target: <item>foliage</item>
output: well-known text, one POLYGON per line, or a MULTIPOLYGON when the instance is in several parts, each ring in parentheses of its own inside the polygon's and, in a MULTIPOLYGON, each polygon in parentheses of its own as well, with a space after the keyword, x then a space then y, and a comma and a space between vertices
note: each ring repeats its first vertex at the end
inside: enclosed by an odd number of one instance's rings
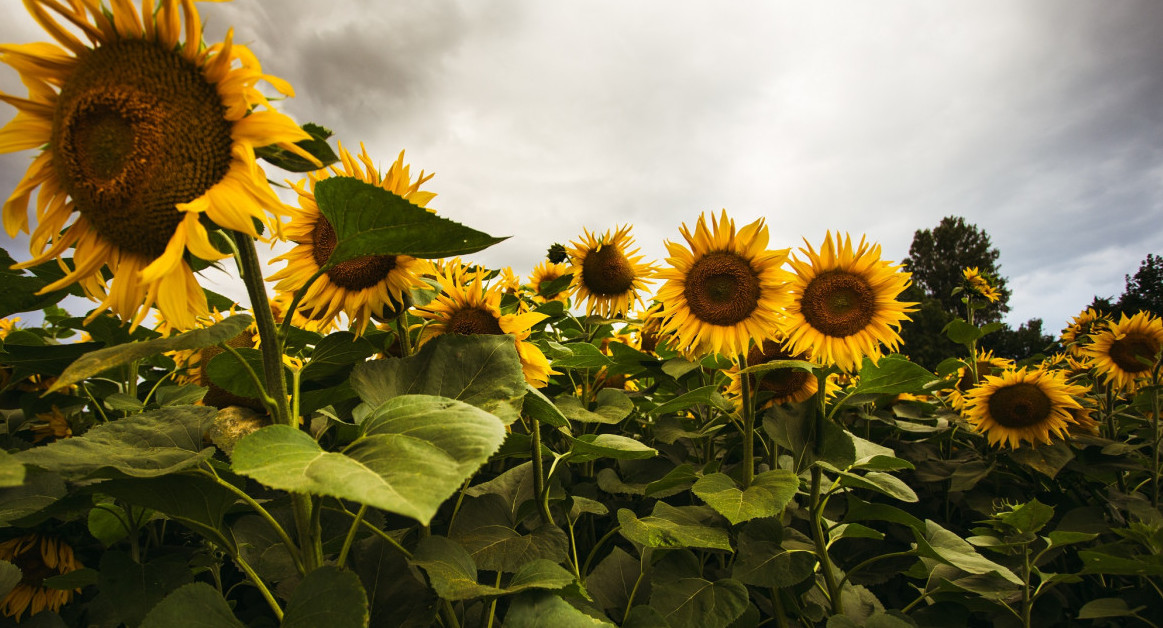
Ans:
POLYGON ((901 261, 903 268, 912 274, 912 281, 928 298, 937 300, 947 314, 956 315, 963 310, 960 297, 953 291, 961 285, 963 269, 972 267, 993 278, 993 285, 1002 294, 997 303, 982 309, 981 320, 988 322, 999 320, 1009 310, 1008 301, 1011 293, 997 263, 1000 253, 992 244, 989 235, 975 225, 969 224, 961 217, 947 216, 933 229, 916 230, 907 257, 901 261))

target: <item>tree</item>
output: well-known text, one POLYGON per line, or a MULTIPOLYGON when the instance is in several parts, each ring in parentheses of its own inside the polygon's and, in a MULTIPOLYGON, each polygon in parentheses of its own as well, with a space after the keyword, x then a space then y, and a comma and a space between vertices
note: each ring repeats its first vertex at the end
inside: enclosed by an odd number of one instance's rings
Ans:
POLYGON ((1019 361, 1039 354, 1048 355, 1062 349, 1056 336, 1044 333, 1042 327, 1044 322, 1039 318, 1032 318, 1015 330, 1007 326, 997 332, 985 336, 982 340, 982 348, 993 351, 995 356, 1019 361))
POLYGON ((1163 257, 1148 254, 1133 277, 1129 275, 1125 275, 1126 287, 1118 303, 1118 311, 1129 316, 1134 314, 1141 310, 1146 310, 1157 316, 1163 316, 1163 257))
POLYGON ((1001 297, 998 301, 974 313, 978 323, 1000 320, 1003 314, 1009 311, 1008 301, 1011 293, 999 271, 997 260, 1000 253, 992 244, 989 236, 975 225, 967 224, 962 217, 950 216, 943 218, 935 229, 916 230, 907 258, 901 261, 904 269, 912 273, 912 281, 926 296, 939 302, 943 310, 951 316, 965 316, 965 309, 961 301, 962 295, 952 295, 953 290, 963 284, 962 269, 975 266, 982 274, 992 277, 1001 297))

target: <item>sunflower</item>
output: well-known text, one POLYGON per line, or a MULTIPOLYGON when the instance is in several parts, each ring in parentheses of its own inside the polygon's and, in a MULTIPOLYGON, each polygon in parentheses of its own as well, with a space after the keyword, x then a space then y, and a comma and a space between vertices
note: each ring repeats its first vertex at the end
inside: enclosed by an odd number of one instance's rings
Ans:
POLYGON ((0 340, 4 339, 13 331, 19 329, 18 324, 22 321, 21 317, 12 317, 10 318, 0 318, 0 340))
MULTIPOLYGON (((818 382, 815 374, 801 369, 787 368, 777 368, 752 377, 752 391, 760 403, 756 408, 761 410, 776 405, 788 403, 798 403, 811 398, 818 391, 818 382)), ((763 341, 762 348, 754 344, 749 350, 747 356, 747 366, 754 366, 774 361, 791 360, 804 360, 805 356, 789 352, 782 342, 768 339, 763 341)), ((727 397, 735 399, 737 405, 742 397, 742 385, 739 365, 735 365, 726 371, 729 381, 726 393, 727 397)))
POLYGON ((0 543, 0 559, 14 563, 22 571, 22 579, 0 602, 0 612, 19 621, 24 612, 28 609, 30 617, 45 609, 56 612, 81 589, 59 589, 43 587, 43 582, 46 578, 66 574, 84 567, 76 558, 70 545, 57 538, 33 533, 0 543))
MULTIPOLYGON (((337 243, 335 231, 317 207, 314 191, 317 182, 331 176, 354 178, 397 195, 422 208, 437 194, 418 189, 434 175, 421 173, 413 182, 402 151, 387 172, 381 176, 362 144, 358 162, 340 144, 339 148, 340 164, 308 175, 308 179, 293 184, 299 198, 299 209, 291 208, 292 221, 284 227, 285 236, 298 244, 292 250, 271 261, 286 261, 288 265, 268 279, 278 282, 275 288, 278 293, 295 293, 327 262, 337 243)), ((309 318, 330 323, 342 312, 350 318, 359 334, 365 330, 371 317, 396 308, 411 287, 426 287, 420 276, 430 268, 430 262, 404 255, 366 255, 335 265, 311 284, 299 305, 299 310, 309 318)))
POLYGON ((38 443, 46 440, 50 442, 66 438, 70 438, 73 434, 69 420, 56 405, 52 405, 50 413, 36 414, 36 420, 29 425, 33 433, 33 442, 38 443))
POLYGON ((655 352, 660 341, 663 308, 661 303, 654 302, 640 314, 641 322, 638 328, 638 348, 644 352, 649 353, 655 352))
POLYGON ((1051 444, 1051 433, 1063 439, 1071 426, 1089 427, 1088 414, 1076 398, 1087 393, 1085 388, 1067 383, 1063 375, 1059 372, 1021 369, 1004 371, 1000 376, 986 376, 983 382, 966 394, 964 415, 977 431, 984 433, 991 445, 1001 445, 1016 449, 1024 441, 1051 444))
POLYGON ((1090 341, 1090 335, 1099 333, 1110 324, 1110 317, 1100 310, 1093 308, 1088 308, 1072 319, 1062 331, 1061 336, 1061 344, 1066 347, 1074 357, 1081 358, 1085 356, 1085 347, 1090 341))
POLYGON ((570 273, 570 266, 564 263, 555 263, 544 261, 533 269, 529 282, 533 292, 532 298, 535 302, 542 303, 553 301, 567 302, 571 291, 567 288, 559 291, 552 295, 542 296, 540 291, 554 281, 570 273))
POLYGON ((709 229, 706 214, 700 215, 693 233, 683 224, 680 231, 690 248, 669 241, 665 243, 670 256, 666 261, 672 266, 657 275, 666 281, 656 296, 663 305, 661 334, 673 336, 675 342, 667 344, 672 348, 693 355, 715 352, 736 356, 746 350, 752 342, 759 343, 777 334, 779 311, 787 304, 786 283, 788 276, 780 267, 787 259, 787 249, 767 250, 768 231, 762 218, 737 230, 724 209, 718 221, 712 215, 709 229))
POLYGON ((1118 322, 1109 324, 1104 330, 1090 336, 1092 343, 1084 349, 1084 353, 1093 360, 1093 365, 1106 381, 1119 390, 1134 390, 1137 379, 1147 376, 1163 345, 1163 321, 1144 310, 1128 318, 1124 313, 1118 322))
POLYGON ((867 356, 875 361, 881 356, 881 343, 895 351, 902 342, 898 333, 902 321, 910 320, 906 313, 914 310, 915 303, 897 301, 897 297, 909 284, 910 275, 889 262, 880 260, 880 245, 868 245, 863 238, 854 250, 850 237, 837 235, 835 244, 829 231, 818 254, 809 243, 807 249, 800 248, 807 260, 793 259, 790 263, 797 275, 791 285, 792 302, 780 324, 792 352, 809 354, 817 361, 851 371, 859 369, 863 357, 867 356))
POLYGON ((281 207, 255 157, 255 148, 274 144, 310 159, 294 142, 310 138, 291 119, 273 110, 255 85, 264 80, 282 94, 293 94, 288 83, 264 73, 251 51, 232 42, 232 31, 221 44, 202 46, 200 18, 191 0, 143 0, 140 12, 127 0, 118 0, 109 9, 94 1, 25 0, 34 19, 61 44, 0 45, 0 59, 18 71, 30 92, 28 99, 0 93, 0 99, 18 109, 17 116, 0 131, 0 152, 44 147, 1 210, 8 235, 29 230, 28 204, 35 189, 38 224, 30 239, 32 259, 15 267, 26 268, 63 256, 66 249, 74 247, 72 268, 60 260, 66 276, 41 290, 48 293, 78 283, 99 305, 88 320, 108 308, 135 327, 155 305, 176 326, 187 328, 208 309, 206 299, 193 274, 188 257, 215 260, 225 257, 209 240, 207 227, 222 227, 258 237, 254 219, 277 225, 267 212, 281 207), (84 43, 65 27, 76 27, 90 43, 84 43), (113 275, 107 283, 102 266, 113 275))
POLYGON ((544 387, 553 373, 548 361, 540 349, 525 340, 530 336, 532 326, 548 317, 544 314, 533 312, 514 314, 502 314, 500 307, 502 293, 500 283, 485 288, 484 281, 488 273, 482 269, 467 271, 459 264, 449 264, 441 278, 443 292, 429 305, 417 309, 416 314, 430 322, 423 327, 419 342, 422 344, 439 335, 449 333, 462 334, 513 335, 526 382, 536 387, 544 387))
POLYGON ((999 291, 994 287, 990 285, 987 279, 983 277, 978 267, 967 267, 962 271, 966 289, 981 296, 991 302, 995 302, 999 300, 1001 295, 999 291))
POLYGON ((978 384, 987 375, 997 375, 1004 371, 1012 368, 1014 364, 1012 360, 994 356, 992 351, 978 350, 976 358, 977 381, 974 381, 973 372, 968 365, 959 367, 956 373, 956 385, 946 393, 949 406, 958 411, 963 411, 965 402, 964 395, 978 384))
POLYGON ((630 225, 625 225, 596 237, 586 229, 580 241, 572 241, 568 254, 573 263, 573 281, 570 289, 579 300, 586 300, 587 314, 597 314, 604 318, 621 316, 627 313, 635 303, 641 303, 640 293, 655 271, 650 264, 643 264, 630 234, 630 225))

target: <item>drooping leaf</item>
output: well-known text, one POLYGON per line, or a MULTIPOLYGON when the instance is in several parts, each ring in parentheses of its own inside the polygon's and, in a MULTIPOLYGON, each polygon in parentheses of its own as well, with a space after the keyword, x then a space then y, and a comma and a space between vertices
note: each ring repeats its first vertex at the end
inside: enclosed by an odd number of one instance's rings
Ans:
POLYGON ((192 583, 194 578, 184 558, 174 554, 162 556, 143 565, 135 561, 122 551, 108 550, 102 556, 99 564, 98 595, 94 602, 114 615, 114 619, 134 627, 139 626, 151 609, 172 592, 185 585, 192 583))
MULTIPOLYGON (((23 334, 17 335, 21 332, 14 332, 5 339, 3 351, 0 355, 0 362, 10 367, 17 367, 28 372, 51 375, 59 375, 67 371, 70 365, 90 352, 101 349, 101 343, 92 342, 69 344, 45 344, 41 341, 34 344, 23 344, 23 334)), ((49 390, 50 393, 60 388, 56 387, 49 390)))
POLYGON ((302 140, 294 144, 317 159, 319 163, 311 161, 295 153, 273 144, 255 149, 255 156, 265 160, 280 168, 291 172, 302 173, 314 171, 336 163, 339 159, 327 141, 333 134, 331 130, 313 123, 305 123, 300 127, 310 135, 310 139, 302 140))
POLYGON ((602 458, 625 459, 641 459, 654 457, 658 451, 630 437, 607 433, 603 434, 584 434, 573 440, 568 457, 573 462, 582 462, 602 458))
MULTIPOLYGON (((238 397, 249 399, 260 399, 265 393, 254 377, 259 378, 265 388, 263 355, 259 349, 244 347, 234 349, 235 353, 225 352, 215 355, 204 365, 204 371, 213 384, 238 397)), ((283 366, 284 378, 290 383, 290 370, 283 366)))
POLYGON ((875 471, 871 471, 861 475, 845 472, 839 472, 841 486, 856 487, 872 490, 905 502, 914 503, 918 501, 916 493, 904 482, 891 474, 875 471))
POLYGON ((808 402, 772 407, 763 420, 763 428, 776 444, 792 453, 795 460, 795 470, 801 473, 817 461, 824 461, 838 468, 845 468, 855 461, 856 455, 852 437, 847 431, 818 413, 815 404, 808 402))
POLYGON ((235 495, 212 480, 200 475, 177 474, 160 477, 138 478, 130 480, 109 480, 101 485, 101 491, 126 503, 151 509, 182 523, 224 547, 232 547, 233 543, 224 523, 227 513, 237 500, 235 495))
POLYGON ((317 628, 321 626, 332 628, 363 628, 368 625, 369 615, 367 596, 358 576, 352 572, 329 564, 309 572, 295 589, 286 607, 281 628, 317 628))
POLYGON ((195 582, 178 588, 155 605, 144 618, 141 623, 141 628, 170 628, 178 625, 193 628, 246 628, 244 624, 235 617, 228 603, 217 589, 203 582, 195 582))
POLYGON ((599 348, 591 344, 582 342, 565 345, 557 345, 570 353, 553 357, 553 367, 557 369, 577 369, 609 367, 613 362, 611 358, 602 353, 599 348))
POLYGON ((514 521, 515 511, 511 511, 503 496, 496 494, 487 494, 470 500, 463 504, 456 520, 448 536, 467 549, 480 569, 492 571, 515 572, 534 560, 545 559, 555 562, 562 562, 568 559, 569 539, 563 531, 555 525, 543 524, 526 532, 514 521))
POLYGON ((38 512, 49 506, 66 495, 67 491, 64 481, 59 475, 33 467, 27 470, 24 483, 10 488, 0 488, 0 524, 5 525, 38 512))
POLYGON ((704 476, 695 483, 691 491, 727 519, 733 525, 756 518, 773 516, 780 512, 795 495, 799 486, 799 478, 790 471, 781 469, 764 472, 754 476, 751 486, 744 490, 740 488, 730 476, 722 473, 715 473, 704 476))
POLYGON ((1141 606, 1131 609, 1123 598, 1098 598, 1088 602, 1079 609, 1077 619, 1096 619, 1112 617, 1126 617, 1133 616, 1147 607, 1141 606))
POLYGON ((56 261, 52 260, 31 269, 31 274, 26 275, 25 271, 10 269, 16 262, 5 249, 0 249, 0 318, 5 318, 18 313, 38 311, 57 303, 71 292, 80 296, 79 287, 75 285, 65 289, 42 295, 38 294, 40 290, 63 276, 56 261))
POLYGON ((1021 584, 1021 579, 1006 567, 989 560, 977 553, 973 546, 960 537, 942 527, 934 521, 926 520, 924 534, 918 533, 914 535, 917 542, 919 555, 937 560, 973 574, 984 574, 995 572, 1014 584, 1021 584))
POLYGON ((638 519, 629 509, 620 509, 617 515, 620 526, 619 533, 627 539, 648 547, 667 548, 702 548, 732 551, 728 534, 726 529, 706 524, 701 517, 701 507, 675 507, 659 500, 655 505, 652 514, 638 519))
POLYGON ((613 623, 587 614, 571 605, 559 596, 546 591, 536 591, 521 594, 514 599, 504 617, 504 627, 509 628, 542 628, 548 626, 556 628, 577 628, 614 627, 613 623))
POLYGON ((359 576, 369 596, 370 614, 369 626, 390 626, 396 628, 428 628, 434 624, 437 607, 437 597, 427 585, 421 572, 410 565, 398 549, 379 536, 371 536, 354 544, 350 558, 353 571, 359 576))
POLYGON ((618 424, 634 410, 634 404, 623 390, 606 388, 599 391, 595 400, 595 407, 592 411, 587 409, 578 397, 571 395, 562 395, 556 398, 555 402, 558 409, 570 420, 585 423, 618 424))
POLYGON ((737 558, 733 565, 732 577, 745 584, 766 587, 791 587, 807 579, 812 575, 816 561, 811 541, 794 530, 782 527, 776 519, 757 519, 747 523, 739 535, 737 558))
POLYGON ((566 570, 552 561, 544 559, 535 559, 524 564, 516 571, 507 587, 498 587, 477 583, 477 566, 466 549, 447 537, 433 536, 421 541, 413 555, 412 563, 424 570, 432 586, 442 598, 455 601, 487 596, 506 595, 533 589, 559 590, 573 583, 575 578, 566 570))
POLYGON ((724 579, 713 582, 702 578, 682 578, 656 584, 650 599, 650 606, 659 612, 671 628, 725 628, 745 613, 749 595, 745 585, 734 579, 724 579))
POLYGON ((554 427, 564 427, 569 425, 569 420, 553 402, 536 388, 526 384, 527 388, 523 403, 523 411, 528 415, 547 425, 554 427))
POLYGON ((605 610, 624 610, 632 592, 641 599, 649 599, 649 579, 641 578, 641 562, 619 547, 615 547, 586 577, 586 587, 598 604, 605 610))
POLYGON ((362 363, 356 366, 351 375, 352 386, 364 401, 374 407, 396 396, 407 394, 433 395, 460 400, 494 414, 507 425, 518 419, 527 387, 512 336, 444 334, 429 341, 413 356, 406 358, 391 358, 362 363))
POLYGON ((345 372, 351 365, 360 362, 376 353, 378 349, 368 340, 349 332, 344 331, 331 334, 319 341, 302 371, 301 376, 304 381, 322 380, 345 372))
POLYGON ((17 487, 24 483, 26 472, 23 464, 5 451, 0 450, 0 488, 17 487))
POLYGON ((254 320, 250 315, 236 314, 206 328, 194 330, 168 337, 113 346, 87 353, 72 363, 57 379, 47 392, 54 392, 110 369, 169 351, 202 349, 231 339, 240 334, 254 320))
POLYGON ((203 436, 213 420, 215 408, 196 406, 175 406, 158 409, 96 426, 81 436, 56 441, 47 445, 15 454, 17 460, 58 474, 67 479, 79 480, 110 471, 134 477, 155 477, 177 472, 196 465, 213 455, 214 447, 203 447, 203 436))
POLYGON ((718 391, 720 387, 715 385, 711 385, 692 390, 668 401, 650 410, 649 414, 657 416, 668 413, 684 410, 698 404, 710 405, 722 411, 729 412, 733 411, 732 405, 726 401, 718 391))
POLYGON ((313 190, 320 211, 335 230, 336 244, 327 264, 336 264, 366 255, 405 255, 428 259, 448 257, 477 252, 504 240, 470 228, 430 212, 383 188, 349 177, 331 177, 318 182, 313 190))

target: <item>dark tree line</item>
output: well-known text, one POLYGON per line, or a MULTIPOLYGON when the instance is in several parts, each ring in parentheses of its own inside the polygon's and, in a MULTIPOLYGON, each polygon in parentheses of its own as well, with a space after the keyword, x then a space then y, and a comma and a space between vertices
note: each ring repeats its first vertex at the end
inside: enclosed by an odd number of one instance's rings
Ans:
POLYGON ((1121 296, 1116 299, 1096 296, 1090 306, 1108 313, 1117 318, 1123 314, 1130 316, 1140 311, 1147 311, 1157 316, 1163 316, 1163 256, 1148 254, 1134 275, 1125 275, 1125 289, 1121 296))

